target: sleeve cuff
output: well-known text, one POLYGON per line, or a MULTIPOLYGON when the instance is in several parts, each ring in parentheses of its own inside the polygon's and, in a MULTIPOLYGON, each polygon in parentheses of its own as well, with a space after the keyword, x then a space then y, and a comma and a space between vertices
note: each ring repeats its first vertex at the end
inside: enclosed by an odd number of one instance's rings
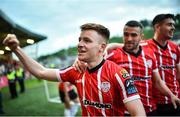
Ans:
POLYGON ((124 104, 125 103, 138 99, 140 99, 140 96, 139 95, 135 95, 130 97, 129 97, 123 100, 124 104))
POLYGON ((58 81, 61 82, 62 82, 62 80, 59 73, 60 73, 58 68, 57 70, 56 68, 56 76, 58 81))

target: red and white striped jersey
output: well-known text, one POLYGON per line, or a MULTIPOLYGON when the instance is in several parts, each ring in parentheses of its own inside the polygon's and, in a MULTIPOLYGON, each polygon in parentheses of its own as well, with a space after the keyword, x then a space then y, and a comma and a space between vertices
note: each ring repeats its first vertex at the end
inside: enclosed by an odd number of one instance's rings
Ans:
POLYGON ((152 76, 153 72, 158 72, 157 65, 155 60, 155 56, 150 48, 144 46, 140 46, 140 48, 137 54, 130 53, 126 52, 123 48, 119 48, 115 50, 112 51, 112 53, 110 53, 108 58, 107 59, 112 61, 124 68, 128 71, 131 77, 134 81, 134 83, 137 89, 142 101, 145 108, 146 113, 152 112, 152 111, 156 109, 156 106, 155 101, 152 95, 152 76))
MULTIPOLYGON (((177 72, 176 66, 179 65, 180 65, 180 50, 178 46, 179 45, 174 44, 172 41, 168 41, 166 46, 164 47, 163 47, 157 42, 153 39, 148 39, 150 40, 147 40, 148 45, 152 48, 155 54, 157 61, 158 68, 162 79, 172 92, 177 96, 178 96, 178 92, 179 88, 180 88, 179 83, 176 76, 177 72)), ((170 97, 164 96, 159 92, 158 91, 156 95, 155 95, 159 104, 166 104, 171 103, 170 97)))
POLYGON ((106 60, 107 61, 103 60, 99 65, 94 68, 90 70, 86 70, 85 72, 81 74, 72 67, 70 67, 64 70, 57 71, 57 74, 59 81, 66 81, 70 82, 76 86, 79 96, 81 104, 82 110, 82 115, 85 116, 123 116, 125 108, 123 104, 133 100, 139 99, 140 97, 137 92, 137 90, 134 86, 132 81, 129 76, 128 72, 124 69, 118 66, 114 63, 110 61, 106 60))

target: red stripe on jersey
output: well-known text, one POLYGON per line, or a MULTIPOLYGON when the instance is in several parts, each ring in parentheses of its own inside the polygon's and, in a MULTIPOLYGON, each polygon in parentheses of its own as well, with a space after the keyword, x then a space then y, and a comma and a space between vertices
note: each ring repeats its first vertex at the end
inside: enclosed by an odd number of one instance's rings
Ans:
POLYGON ((126 102, 134 100, 140 98, 136 91, 134 90, 136 92, 131 92, 134 87, 132 85, 129 81, 130 79, 129 75, 125 74, 122 77, 122 73, 123 69, 112 62, 107 60, 99 69, 91 73, 87 71, 83 74, 78 73, 76 70, 72 69, 66 70, 66 72, 59 72, 60 78, 64 81, 68 81, 75 85, 77 88, 81 104, 82 110, 82 115, 85 116, 122 116, 124 115, 124 111, 125 109, 123 101, 127 101, 126 102), (117 77, 118 75, 118 80, 122 82, 120 85, 118 81, 117 82, 117 77), (128 89, 133 88, 130 90, 128 89))
POLYGON ((131 76, 134 81, 135 86, 136 86, 141 97, 141 99, 144 105, 146 113, 150 112, 156 109, 156 105, 152 95, 152 72, 156 70, 157 69, 157 65, 155 60, 155 56, 153 54, 152 50, 146 46, 141 46, 142 50, 141 53, 137 56, 135 56, 126 52, 121 48, 119 48, 113 51, 113 54, 108 58, 107 59, 112 61, 124 68, 129 72, 131 76))
MULTIPOLYGON (((166 49, 159 46, 155 40, 151 39, 149 40, 147 40, 147 41, 149 45, 153 50, 155 54, 157 61, 158 66, 160 75, 162 79, 172 92, 177 96, 178 96, 178 91, 180 87, 179 88, 179 83, 176 76, 177 72, 176 65, 178 65, 180 62, 180 52, 177 45, 170 41, 168 41, 166 49)), ((158 103, 162 104, 166 104, 171 103, 171 99, 169 97, 165 96, 164 96, 159 92, 158 91, 156 95, 158 103)))

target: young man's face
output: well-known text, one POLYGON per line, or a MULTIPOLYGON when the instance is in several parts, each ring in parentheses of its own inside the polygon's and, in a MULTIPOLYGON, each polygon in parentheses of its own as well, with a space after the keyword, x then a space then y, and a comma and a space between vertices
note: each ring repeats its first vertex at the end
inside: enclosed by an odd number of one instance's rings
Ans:
POLYGON ((173 19, 167 18, 169 19, 166 19, 160 23, 159 23, 157 27, 158 27, 158 30, 161 37, 165 39, 171 39, 172 38, 174 33, 175 28, 174 24, 175 26, 175 23, 173 19))
POLYGON ((78 59, 82 61, 87 62, 95 61, 95 59, 102 55, 104 49, 102 45, 104 44, 104 40, 102 36, 95 31, 93 30, 84 30, 86 31, 82 31, 79 38, 78 49, 78 59))
POLYGON ((123 37, 124 41, 124 46, 125 50, 129 52, 133 52, 139 49, 138 46, 139 48, 139 43, 142 38, 141 30, 140 27, 133 27, 125 26, 123 31, 124 31, 123 37))

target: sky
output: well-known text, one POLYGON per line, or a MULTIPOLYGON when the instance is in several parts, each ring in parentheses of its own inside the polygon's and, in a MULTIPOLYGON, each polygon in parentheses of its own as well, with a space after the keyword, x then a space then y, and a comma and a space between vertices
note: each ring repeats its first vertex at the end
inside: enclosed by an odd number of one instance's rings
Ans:
MULTIPOLYGON (((81 24, 88 23, 99 23, 105 26, 110 29, 111 33, 111 37, 116 36, 121 36, 122 34, 123 25, 130 20, 135 20, 139 21, 144 19, 153 20, 154 16, 160 13, 171 13, 175 14, 180 13, 180 0, 0 0, 0 9, 5 12, 8 17, 18 24, 24 27, 33 32, 44 35, 48 37, 47 39, 38 43, 38 56, 50 54, 58 51, 61 49, 65 49, 69 47, 76 46, 78 42, 78 38, 80 33, 80 29, 79 28, 81 24)), ((31 51, 32 46, 27 47, 26 51, 31 51)))

